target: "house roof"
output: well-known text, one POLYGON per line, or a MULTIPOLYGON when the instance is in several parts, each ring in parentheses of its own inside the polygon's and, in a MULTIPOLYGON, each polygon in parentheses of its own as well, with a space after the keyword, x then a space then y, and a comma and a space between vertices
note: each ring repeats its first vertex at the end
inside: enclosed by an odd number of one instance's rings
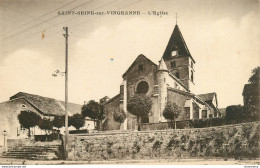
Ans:
POLYGON ((211 93, 201 94, 197 95, 201 100, 207 102, 208 101, 212 101, 214 97, 216 94, 217 93, 213 92, 211 93))
POLYGON ((193 61, 195 64, 195 61, 191 55, 189 50, 187 46, 180 30, 177 24, 176 24, 172 34, 170 38, 166 48, 163 55, 163 58, 166 59, 170 57, 171 57, 171 52, 177 50, 179 56, 189 56, 193 61))
POLYGON ((117 95, 108 100, 109 101, 104 102, 104 106, 105 105, 113 101, 121 95, 119 94, 117 94, 117 95))
POLYGON ((244 87, 242 95, 244 96, 245 94, 249 94, 254 93, 258 95, 259 95, 260 89, 260 83, 254 83, 250 84, 245 84, 244 87))
MULTIPOLYGON (((27 93, 21 92, 18 93, 10 97, 10 100, 16 99, 18 98, 22 98, 29 102, 29 103, 40 111, 45 115, 59 115, 57 116, 65 115, 65 102, 63 101, 57 100, 52 98, 46 97, 41 96, 27 93)), ((82 106, 78 104, 68 102, 68 110, 71 116, 72 115, 76 113, 81 113, 81 108, 82 106)))

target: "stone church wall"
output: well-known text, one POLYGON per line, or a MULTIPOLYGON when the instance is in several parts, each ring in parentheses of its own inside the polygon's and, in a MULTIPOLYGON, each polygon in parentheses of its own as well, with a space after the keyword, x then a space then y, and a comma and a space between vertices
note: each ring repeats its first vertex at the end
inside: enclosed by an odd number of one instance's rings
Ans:
POLYGON ((191 129, 143 131, 137 132, 138 131, 119 132, 103 132, 94 134, 76 135, 69 135, 68 154, 69 160, 84 160, 88 161, 97 160, 107 160, 114 159, 112 160, 129 159, 166 159, 189 158, 206 157, 204 158, 217 157, 231 157, 254 158, 259 157, 259 142, 260 122, 255 122, 251 123, 247 123, 232 125, 216 127, 191 129), (226 148, 224 144, 227 144, 226 148))
MULTIPOLYGON (((153 104, 152 110, 157 110, 158 108, 154 106, 157 106, 157 100, 154 98, 151 97, 155 94, 154 89, 154 85, 157 84, 157 79, 156 74, 157 70, 157 66, 155 65, 144 57, 143 56, 139 56, 134 64, 129 70, 126 74, 125 79, 126 77, 127 85, 127 99, 128 99, 136 94, 136 90, 138 83, 142 81, 146 81, 148 83, 149 87, 149 89, 146 95, 151 98, 154 103, 153 104), (140 64, 141 65, 143 66, 142 70, 139 69, 140 64)), ((129 129, 137 129, 136 126, 137 120, 136 122, 136 117, 130 114, 128 114, 127 127, 129 129)), ((151 113, 154 114, 154 111, 151 113)))
POLYGON ((128 98, 133 96, 136 92, 136 88, 138 83, 142 81, 146 81, 148 83, 149 87, 149 91, 145 94, 150 97, 154 94, 154 86, 157 81, 156 80, 156 75, 155 77, 157 67, 149 61, 143 57, 139 57, 136 63, 135 64, 129 71, 126 75, 127 85, 127 92, 128 98), (141 65, 143 66, 143 70, 139 70, 139 66, 141 65))
MULTIPOLYGON (((173 91, 173 89, 168 89, 168 98, 167 98, 168 100, 166 101, 170 102, 174 102, 181 107, 183 107, 185 106, 186 99, 187 99, 191 98, 187 95, 182 93, 180 93, 177 91, 173 91)), ((184 108, 183 108, 181 114, 179 115, 177 120, 184 120, 189 119, 189 116, 186 116, 186 112, 185 112, 184 108)))
POLYGON ((184 85, 188 86, 188 80, 187 80, 189 77, 189 57, 185 56, 186 57, 174 57, 172 58, 174 59, 165 61, 167 67, 174 76, 177 72, 179 72, 179 76, 181 80, 184 84, 184 85), (176 67, 174 68, 171 67, 171 62, 172 62, 175 61, 176 67))

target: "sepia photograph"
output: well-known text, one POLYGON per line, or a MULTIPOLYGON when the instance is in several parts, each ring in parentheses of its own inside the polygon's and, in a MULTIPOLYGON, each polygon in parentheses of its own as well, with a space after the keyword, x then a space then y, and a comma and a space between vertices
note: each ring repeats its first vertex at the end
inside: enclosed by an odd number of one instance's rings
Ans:
POLYGON ((155 165, 194 165, 235 165, 245 168, 258 168, 260 160, 260 25, 259 0, 43 0, 0 0, 0 165, 40 165, 155 165))

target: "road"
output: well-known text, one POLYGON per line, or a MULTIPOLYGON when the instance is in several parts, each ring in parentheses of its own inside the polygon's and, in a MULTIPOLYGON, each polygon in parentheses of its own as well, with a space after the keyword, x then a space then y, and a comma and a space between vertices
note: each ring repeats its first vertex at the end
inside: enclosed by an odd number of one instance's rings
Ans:
POLYGON ((213 160, 206 159, 208 160, 202 159, 191 159, 171 160, 162 159, 160 160, 120 160, 100 161, 75 161, 55 160, 50 160, 46 161, 42 160, 28 160, 14 159, 10 159, 0 158, 0 165, 81 165, 96 164, 100 164, 107 165, 111 164, 136 165, 142 165, 146 164, 155 165, 260 165, 260 159, 254 160, 238 160, 230 159, 226 161, 222 160, 213 160))

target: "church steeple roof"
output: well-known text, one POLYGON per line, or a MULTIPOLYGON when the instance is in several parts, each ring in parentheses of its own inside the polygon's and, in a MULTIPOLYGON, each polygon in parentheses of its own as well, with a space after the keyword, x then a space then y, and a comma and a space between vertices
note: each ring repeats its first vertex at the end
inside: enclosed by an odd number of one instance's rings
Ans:
POLYGON ((168 71, 167 67, 162 57, 161 60, 159 62, 159 70, 164 71, 168 71))
POLYGON ((176 24, 172 34, 170 38, 164 53, 163 56, 164 59, 170 58, 171 56, 172 51, 177 51, 179 56, 187 56, 191 57, 191 59, 195 62, 191 55, 183 37, 178 25, 176 24))

